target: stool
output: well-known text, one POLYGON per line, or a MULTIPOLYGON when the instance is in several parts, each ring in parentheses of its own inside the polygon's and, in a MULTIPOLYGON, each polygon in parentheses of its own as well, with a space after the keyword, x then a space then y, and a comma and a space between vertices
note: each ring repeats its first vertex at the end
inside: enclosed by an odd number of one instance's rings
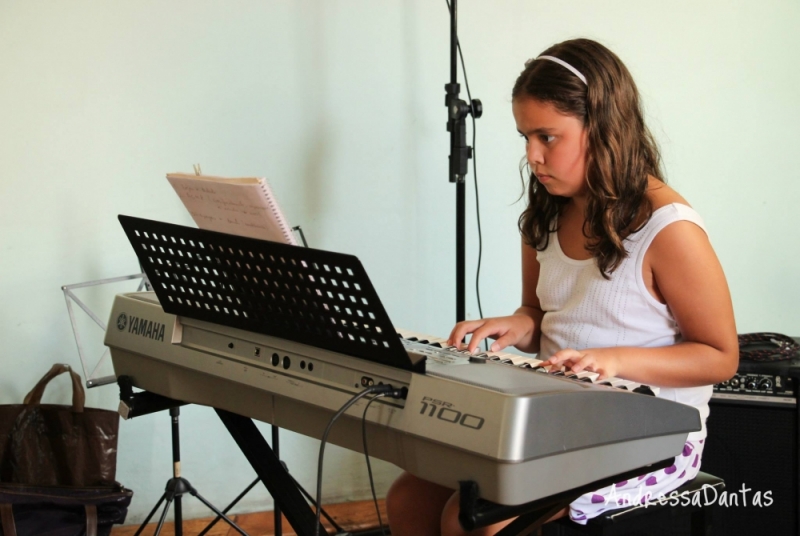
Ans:
POLYGON ((610 536, 618 536, 630 534, 654 534, 659 527, 664 534, 676 534, 668 525, 677 518, 685 519, 687 515, 691 516, 691 536, 711 536, 711 504, 706 506, 702 488, 713 487, 716 493, 709 495, 709 499, 716 497, 725 489, 724 480, 700 471, 695 478, 676 489, 675 496, 680 502, 675 506, 672 492, 666 494, 663 505, 657 500, 646 505, 638 505, 608 511, 592 519, 585 525, 580 525, 567 518, 545 525, 542 532, 543 536, 569 536, 573 535, 610 536), (684 502, 690 503, 683 507, 684 502), (699 494, 695 500, 695 494, 699 494))

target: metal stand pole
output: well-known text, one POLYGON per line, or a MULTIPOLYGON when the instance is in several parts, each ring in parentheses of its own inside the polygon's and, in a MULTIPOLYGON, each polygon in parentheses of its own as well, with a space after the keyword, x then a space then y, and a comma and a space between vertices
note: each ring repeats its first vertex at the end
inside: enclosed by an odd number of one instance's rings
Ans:
POLYGON ((450 11, 450 82, 445 85, 446 96, 445 103, 448 110, 448 118, 447 129, 450 134, 449 181, 456 184, 456 321, 459 322, 465 319, 466 252, 465 247, 465 178, 468 168, 468 161, 472 156, 472 148, 466 144, 466 117, 471 114, 478 119, 482 114, 482 105, 478 99, 474 99, 469 104, 459 98, 460 87, 457 80, 458 43, 457 30, 457 0, 451 0, 450 11))

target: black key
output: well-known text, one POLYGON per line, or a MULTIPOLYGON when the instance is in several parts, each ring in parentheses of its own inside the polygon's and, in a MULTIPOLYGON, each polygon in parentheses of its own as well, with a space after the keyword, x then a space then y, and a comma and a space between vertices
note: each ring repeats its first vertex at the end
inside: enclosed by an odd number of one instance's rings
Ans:
POLYGON ((430 347, 431 346, 439 348, 443 348, 442 347, 441 343, 437 342, 433 342, 435 343, 430 343, 430 347))
POLYGON ((590 383, 592 383, 592 381, 590 377, 589 376, 585 376, 587 377, 579 378, 579 381, 590 383))
POLYGON ((603 381, 605 382, 601 382, 599 385, 607 386, 611 386, 612 384, 609 382, 608 381, 603 381))
POLYGON ((564 376, 569 379, 577 379, 577 374, 570 374, 568 375, 564 376))
POLYGON ((523 368, 530 369, 534 367, 529 363, 523 363, 517 366, 521 367, 519 368, 523 368))
POLYGON ((478 356, 476 357, 481 357, 487 359, 490 357, 487 353, 481 353, 476 355, 478 356))
POLYGON ((537 372, 544 373, 548 373, 548 372, 547 368, 543 367, 539 366, 541 367, 536 367, 534 370, 537 372))
POLYGON ((622 386, 618 387, 619 389, 624 390, 629 390, 627 386, 622 386))
POLYGON ((513 364, 513 361, 510 359, 503 359, 499 361, 504 364, 513 364))
POLYGON ((562 371, 555 371, 557 372, 552 372, 551 375, 556 376, 563 376, 566 374, 562 371))
POLYGON ((424 340, 419 340, 416 342, 418 342, 422 344, 429 344, 429 342, 430 341, 422 339, 424 340))
POLYGON ((500 357, 496 356, 490 356, 489 359, 493 361, 500 361, 500 357))
POLYGON ((419 340, 415 337, 408 337, 406 340, 414 342, 419 340))
POLYGON ((632 390, 636 393, 652 396, 655 396, 655 393, 648 387, 650 386, 642 385, 632 390))

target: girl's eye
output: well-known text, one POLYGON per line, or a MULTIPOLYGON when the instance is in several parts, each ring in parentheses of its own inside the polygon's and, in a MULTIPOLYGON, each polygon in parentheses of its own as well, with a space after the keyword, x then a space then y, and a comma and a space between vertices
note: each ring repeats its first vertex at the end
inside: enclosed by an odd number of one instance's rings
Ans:
POLYGON ((545 143, 551 143, 555 138, 554 136, 542 134, 541 136, 540 134, 540 140, 545 143))

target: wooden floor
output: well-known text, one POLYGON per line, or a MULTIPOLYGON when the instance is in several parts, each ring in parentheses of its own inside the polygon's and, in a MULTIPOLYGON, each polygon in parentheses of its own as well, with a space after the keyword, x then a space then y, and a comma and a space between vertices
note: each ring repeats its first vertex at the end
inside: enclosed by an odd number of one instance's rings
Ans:
MULTIPOLYGON (((350 532, 361 531, 377 528, 379 524, 373 501, 365 501, 353 502, 324 506, 325 511, 345 530, 350 532)), ((274 536, 274 516, 272 511, 243 514, 236 514, 232 516, 233 521, 238 525, 250 536, 274 536)), ((214 518, 210 517, 202 519, 185 520, 183 524, 183 536, 197 536, 214 518)), ((205 534, 212 536, 230 536, 239 535, 236 531, 221 520, 205 534)), ((117 526, 112 529, 111 536, 133 536, 138 529, 138 525, 117 526)), ((175 532, 173 523, 165 523, 160 534, 164 536, 174 536, 175 532)), ((295 532, 284 518, 283 525, 283 536, 294 536, 295 532)), ((149 536, 154 534, 157 524, 153 523, 146 527, 140 536, 149 536)), ((380 500, 379 505, 383 522, 386 523, 385 502, 380 500)), ((324 525, 330 529, 331 525, 323 519, 324 525)), ((328 531, 333 534, 333 529, 328 531)))

